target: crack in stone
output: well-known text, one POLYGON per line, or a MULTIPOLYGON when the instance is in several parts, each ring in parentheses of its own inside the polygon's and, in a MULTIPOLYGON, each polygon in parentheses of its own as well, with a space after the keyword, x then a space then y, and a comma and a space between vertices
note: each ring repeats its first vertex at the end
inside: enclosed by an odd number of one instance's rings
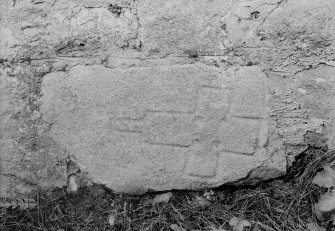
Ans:
MULTIPOLYGON (((270 11, 266 17, 264 17, 263 21, 260 23, 256 29, 256 31, 263 25, 270 15, 282 5, 286 3, 288 0, 280 0, 279 3, 278 1, 276 5, 278 6, 276 6, 270 11)), ((274 4, 267 4, 270 5, 274 5, 274 4)))

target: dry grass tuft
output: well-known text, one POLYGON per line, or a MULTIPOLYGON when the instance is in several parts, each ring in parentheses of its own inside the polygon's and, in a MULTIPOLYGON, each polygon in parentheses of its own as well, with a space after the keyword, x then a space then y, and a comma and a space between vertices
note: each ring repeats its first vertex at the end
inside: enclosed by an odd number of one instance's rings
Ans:
POLYGON ((325 150, 311 148, 300 157, 285 177, 253 187, 242 187, 224 186, 213 190, 214 194, 209 197, 204 196, 204 192, 195 192, 175 191, 169 203, 152 204, 147 202, 155 195, 134 196, 114 194, 101 186, 95 185, 80 190, 75 194, 69 194, 63 189, 40 193, 36 197, 39 205, 33 209, 0 209, 0 231, 19 230, 45 230, 66 231, 79 230, 83 231, 104 230, 170 230, 170 224, 176 224, 186 230, 211 230, 217 228, 223 228, 227 230, 231 230, 228 223, 233 216, 250 221, 253 225, 246 230, 258 231, 267 230, 282 230, 289 231, 306 230, 306 223, 317 220, 312 209, 314 204, 323 192, 321 188, 310 183, 316 172, 326 164, 334 163, 335 157, 335 151, 325 152, 325 150), (110 216, 114 216, 115 220, 113 227, 108 221, 110 216))

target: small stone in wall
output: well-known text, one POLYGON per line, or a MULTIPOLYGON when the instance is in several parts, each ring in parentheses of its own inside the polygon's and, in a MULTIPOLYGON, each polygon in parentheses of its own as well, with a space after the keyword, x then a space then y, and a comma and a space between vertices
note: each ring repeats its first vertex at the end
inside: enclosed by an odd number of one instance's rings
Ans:
POLYGON ((68 180, 68 189, 69 191, 74 193, 78 191, 78 186, 76 182, 76 178, 75 175, 71 175, 68 180))

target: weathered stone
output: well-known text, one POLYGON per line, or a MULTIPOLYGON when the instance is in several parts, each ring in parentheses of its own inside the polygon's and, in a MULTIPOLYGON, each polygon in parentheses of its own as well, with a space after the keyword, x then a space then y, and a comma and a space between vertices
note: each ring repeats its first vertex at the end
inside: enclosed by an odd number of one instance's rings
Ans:
MULTIPOLYGON (((227 152, 243 159, 246 154, 254 157, 253 168, 261 167, 264 158, 254 154, 263 149, 267 138, 267 116, 262 112, 262 117, 238 118, 248 112, 250 106, 234 107, 235 99, 239 93, 244 97, 248 89, 252 92, 260 86, 264 88, 265 76, 255 67, 243 68, 243 73, 253 72, 251 80, 239 73, 229 78, 214 69, 201 64, 175 65, 168 68, 162 67, 119 69, 110 70, 100 66, 89 67, 79 66, 72 69, 68 75, 55 73, 44 76, 42 95, 42 117, 52 125, 51 134, 55 141, 63 146, 76 161, 79 166, 92 174, 94 178, 118 191, 123 191, 130 179, 139 180, 141 188, 158 190, 171 188, 169 184, 159 182, 169 176, 174 188, 187 188, 195 182, 203 181, 199 178, 206 177, 214 178, 208 185, 224 183, 222 176, 216 174, 216 169, 222 168, 218 163, 218 156, 224 159, 227 152), (152 170, 152 166, 160 166, 160 170, 156 172, 152 170), (231 94, 235 96, 229 100, 231 94), (172 160, 166 163, 166 159, 172 160)), ((259 100, 247 101, 253 107, 265 112, 266 97, 266 93, 254 96, 259 100)), ((234 168, 240 168, 238 164, 234 168)))
POLYGON ((318 1, 308 0, 289 1, 281 0, 258 0, 254 1, 237 1, 233 2, 229 12, 222 19, 224 31, 222 43, 226 50, 233 50, 224 56, 224 60, 233 63, 237 62, 246 65, 256 64, 262 69, 279 73, 283 76, 292 76, 297 73, 307 69, 314 68, 323 63, 334 60, 334 44, 331 42, 334 38, 335 24, 332 14, 335 8, 334 2, 327 0, 318 1))
POLYGON ((334 2, 330 0, 314 1, 257 0, 253 1, 203 0, 186 1, 170 0, 67 0, 19 1, 5 0, 0 3, 0 198, 26 196, 38 189, 46 189, 65 186, 79 188, 93 182, 104 184, 118 192, 142 193, 147 190, 196 189, 221 185, 228 182, 238 184, 281 176, 297 155, 311 145, 335 148, 335 90, 334 2))
POLYGON ((267 81, 265 76, 261 77, 259 75, 259 70, 254 68, 250 68, 246 69, 243 68, 236 71, 231 81, 232 89, 231 103, 230 107, 231 113, 235 116, 247 118, 265 118, 268 114, 266 106, 267 92, 267 81))
POLYGON ((172 51, 182 53, 192 50, 198 50, 200 54, 211 55, 218 53, 221 49, 222 32, 220 19, 227 12, 229 1, 225 0, 185 1, 172 0, 172 1, 159 0, 155 1, 147 0, 141 0, 139 3, 139 17, 141 26, 140 31, 140 37, 145 49, 149 52, 164 52, 169 53, 172 51))

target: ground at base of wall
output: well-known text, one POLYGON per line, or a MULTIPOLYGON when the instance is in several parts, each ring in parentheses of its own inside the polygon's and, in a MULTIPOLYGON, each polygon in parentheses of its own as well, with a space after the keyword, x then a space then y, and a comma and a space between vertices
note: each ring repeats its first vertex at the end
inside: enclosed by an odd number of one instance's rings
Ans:
POLYGON ((36 206, 32 208, 22 208, 13 206, 5 209, 0 209, 0 231, 29 230, 81 231, 106 230, 144 230, 148 231, 165 230, 184 231, 207 230, 226 231, 235 230, 257 231, 266 230, 307 230, 307 223, 318 224, 320 229, 314 230, 335 230, 328 218, 324 217, 323 221, 317 218, 313 210, 313 206, 325 190, 311 183, 314 175, 326 164, 334 164, 334 151, 328 152, 322 149, 310 148, 301 155, 285 177, 251 187, 236 187, 225 186, 200 192, 175 191, 159 198, 164 202, 158 203, 153 203, 153 199, 158 197, 153 193, 140 196, 135 196, 120 194, 114 194, 109 190, 99 185, 94 185, 80 189, 75 193, 69 193, 64 189, 55 189, 50 192, 40 192, 36 194, 36 206), (233 219, 246 222, 247 226, 241 229, 231 224, 233 219))

